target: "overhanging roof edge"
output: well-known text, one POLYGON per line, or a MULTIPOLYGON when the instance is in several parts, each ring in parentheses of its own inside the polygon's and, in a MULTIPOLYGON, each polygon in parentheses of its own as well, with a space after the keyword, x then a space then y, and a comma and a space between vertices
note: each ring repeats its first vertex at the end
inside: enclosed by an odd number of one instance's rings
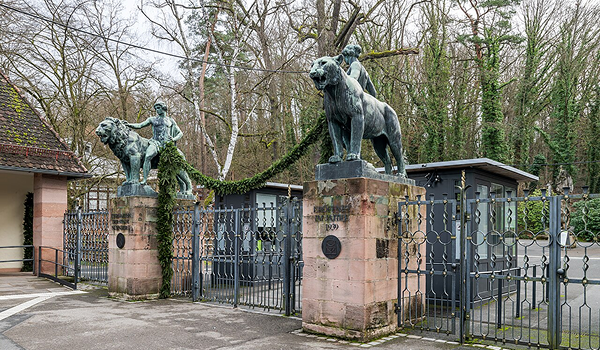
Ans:
MULTIPOLYGON (((406 165, 407 172, 413 172, 421 170, 434 169, 432 168, 439 169, 465 168, 478 168, 486 170, 485 167, 498 168, 504 170, 498 174, 510 173, 512 178, 518 181, 539 181, 539 177, 508 165, 486 158, 477 158, 475 159, 458 160, 439 162, 416 164, 406 165)), ((494 172, 493 170, 489 170, 487 171, 494 172)))

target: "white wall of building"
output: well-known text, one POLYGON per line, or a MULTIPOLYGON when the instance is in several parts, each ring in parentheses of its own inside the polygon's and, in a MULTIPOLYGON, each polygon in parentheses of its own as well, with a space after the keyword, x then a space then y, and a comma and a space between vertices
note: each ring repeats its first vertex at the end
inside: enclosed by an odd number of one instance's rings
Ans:
MULTIPOLYGON (((27 192, 33 192, 33 174, 22 172, 14 172, 0 171, 0 246, 23 245, 23 228, 24 204, 27 192)), ((0 261, 4 260, 23 259, 23 249, 0 249, 0 261)), ((21 269, 22 262, 13 262, 11 263, 0 263, 0 270, 9 269, 21 269)))

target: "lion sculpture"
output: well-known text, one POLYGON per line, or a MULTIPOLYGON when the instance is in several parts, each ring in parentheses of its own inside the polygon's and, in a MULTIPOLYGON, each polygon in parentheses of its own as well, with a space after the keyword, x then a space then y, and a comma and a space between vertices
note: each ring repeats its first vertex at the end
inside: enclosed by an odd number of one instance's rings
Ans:
MULTIPOLYGON (((149 139, 143 137, 128 127, 122 120, 116 118, 108 117, 100 123, 95 132, 99 137, 102 143, 107 144, 120 161, 124 170, 126 179, 123 184, 139 184, 140 171, 144 163, 146 151, 149 145, 149 139)), ((182 194, 192 194, 192 185, 186 172, 181 168, 177 175, 177 180, 182 194)), ((159 157, 154 157, 151 162, 152 169, 157 169, 159 157)))
POLYGON ((327 56, 316 59, 313 63, 309 74, 317 89, 323 91, 324 97, 324 106, 328 124, 328 129, 333 145, 334 155, 329 158, 330 163, 341 162, 345 148, 347 161, 360 159, 361 139, 370 139, 376 153, 383 163, 387 174, 392 174, 392 162, 387 150, 388 144, 397 163, 397 175, 406 179, 406 174, 402 150, 400 125, 395 111, 387 104, 364 92, 357 80, 348 76, 340 66, 343 61, 343 55, 334 57, 327 56))

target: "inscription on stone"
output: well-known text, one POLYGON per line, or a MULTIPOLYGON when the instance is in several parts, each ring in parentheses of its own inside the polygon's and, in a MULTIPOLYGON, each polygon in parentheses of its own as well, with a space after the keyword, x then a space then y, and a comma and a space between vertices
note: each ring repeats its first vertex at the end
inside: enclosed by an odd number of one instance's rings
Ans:
POLYGON ((123 231, 128 231, 130 228, 129 222, 130 223, 131 214, 127 213, 128 214, 111 213, 111 221, 112 227, 114 230, 123 231))
POLYGON ((330 231, 337 230, 339 227, 339 225, 335 223, 328 223, 325 225, 326 231, 330 231))
POLYGON ((338 257, 341 251, 341 243, 339 239, 335 236, 333 235, 329 235, 324 238, 324 239, 322 243, 322 251, 325 256, 329 259, 334 259, 338 257))
POLYGON ((349 220, 349 215, 351 207, 350 205, 344 205, 336 206, 325 205, 321 206, 316 206, 313 208, 313 212, 318 215, 315 215, 315 222, 333 222, 337 221, 346 222, 349 220))

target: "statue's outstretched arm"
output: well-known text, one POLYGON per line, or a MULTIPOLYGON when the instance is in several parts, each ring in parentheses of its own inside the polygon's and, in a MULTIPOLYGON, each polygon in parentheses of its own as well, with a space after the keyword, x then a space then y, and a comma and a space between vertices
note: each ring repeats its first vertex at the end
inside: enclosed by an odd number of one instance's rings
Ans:
POLYGON ((129 127, 133 129, 140 129, 151 124, 151 118, 149 118, 144 121, 145 122, 137 123, 129 123, 125 121, 125 124, 129 127))

